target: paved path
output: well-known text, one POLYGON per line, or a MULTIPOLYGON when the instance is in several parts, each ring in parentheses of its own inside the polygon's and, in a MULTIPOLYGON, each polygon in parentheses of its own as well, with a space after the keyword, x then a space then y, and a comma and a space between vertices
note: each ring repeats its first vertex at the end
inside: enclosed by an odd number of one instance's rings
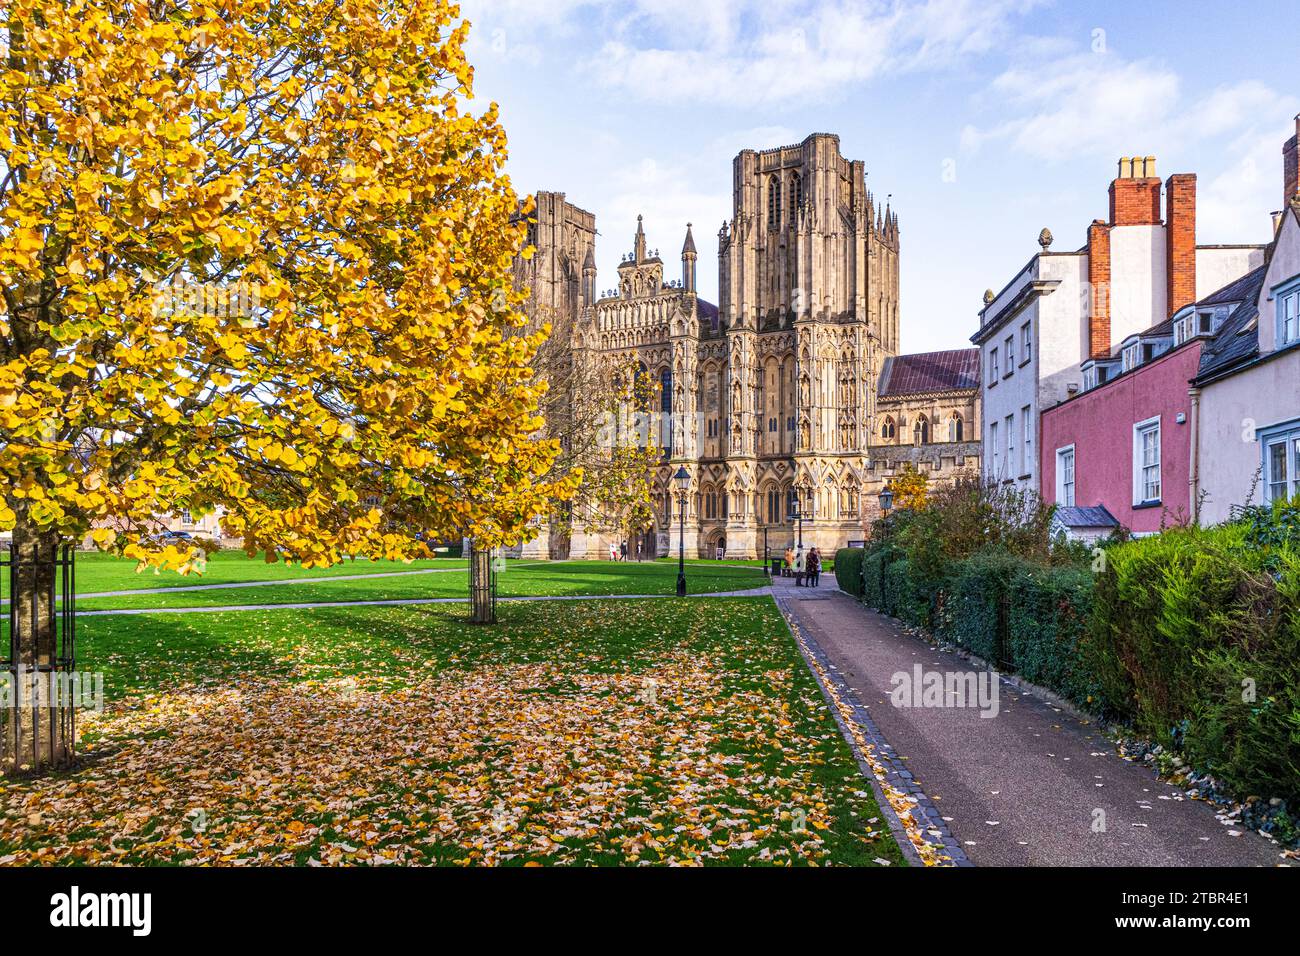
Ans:
MULTIPOLYGON (((200 607, 171 607, 132 609, 83 610, 76 613, 78 618, 97 616, 185 613, 205 613, 378 606, 409 606, 439 604, 466 604, 467 597, 453 597, 265 604, 204 606, 200 607)), ((585 601, 676 598, 674 594, 580 594, 576 595, 498 596, 498 602, 585 601)), ((693 598, 765 597, 771 595, 771 588, 765 587, 719 592, 707 592, 687 595, 693 598)))
POLYGON ((1280 848, 1255 834, 1220 824, 1209 804, 1184 797, 1183 791, 1159 780, 1146 767, 1121 759, 1099 728, 1004 680, 999 683, 998 716, 986 718, 974 707, 894 707, 890 699, 891 676, 920 664, 925 671, 971 672, 971 665, 956 655, 939 651, 895 622, 868 609, 835 587, 833 576, 823 575, 820 589, 795 588, 789 579, 776 578, 773 590, 779 604, 806 639, 811 640, 890 746, 882 756, 910 777, 941 816, 957 845, 974 865, 1069 865, 1202 866, 1275 865, 1281 862, 1280 848), (1093 832, 1099 809, 1105 813, 1105 832, 1093 832))

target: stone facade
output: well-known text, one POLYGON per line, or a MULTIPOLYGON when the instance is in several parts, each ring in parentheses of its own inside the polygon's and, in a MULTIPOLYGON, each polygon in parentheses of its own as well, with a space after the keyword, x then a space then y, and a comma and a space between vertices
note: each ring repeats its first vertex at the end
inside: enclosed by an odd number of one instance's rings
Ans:
MULTIPOLYGON (((899 219, 866 190, 864 163, 842 157, 838 136, 815 133, 799 144, 768 150, 743 150, 733 161, 733 217, 718 231, 719 304, 701 299, 696 281, 697 248, 689 223, 681 253, 680 278, 666 280, 664 260, 650 248, 639 216, 632 247, 618 267, 618 288, 597 294, 594 254, 595 217, 567 203, 563 194, 539 192, 531 236, 537 253, 518 267, 518 280, 533 287, 533 311, 553 313, 554 334, 568 335, 575 363, 599 355, 638 365, 657 388, 654 425, 666 456, 655 477, 655 525, 639 539, 643 555, 676 553, 679 513, 671 476, 683 465, 691 476, 685 520, 685 548, 691 556, 755 557, 790 544, 801 531, 790 515, 797 500, 802 516, 802 542, 830 552, 862 537, 869 512, 863 496, 879 490, 868 452, 880 427, 877 393, 884 362, 897 354, 899 330, 899 219)), ((522 552, 534 556, 606 557, 611 537, 585 530, 576 521, 564 548, 543 531, 522 552)), ((957 396, 908 396, 908 401, 929 402, 937 414, 957 403, 967 416, 966 442, 980 434, 971 392, 957 396)))

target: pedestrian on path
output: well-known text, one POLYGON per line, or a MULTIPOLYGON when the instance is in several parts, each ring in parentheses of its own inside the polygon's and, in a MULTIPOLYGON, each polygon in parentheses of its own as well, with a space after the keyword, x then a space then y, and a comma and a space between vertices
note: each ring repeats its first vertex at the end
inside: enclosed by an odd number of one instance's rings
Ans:
POLYGON ((797 587, 803 586, 804 580, 806 558, 801 548, 796 554, 794 562, 794 567, 795 583, 797 587))
POLYGON ((818 587, 821 567, 821 557, 819 549, 815 547, 810 550, 808 557, 808 571, 810 587, 818 587))
POLYGON ((790 577, 793 571, 794 557, 794 551, 792 547, 787 547, 784 552, 784 558, 782 572, 782 576, 790 577))

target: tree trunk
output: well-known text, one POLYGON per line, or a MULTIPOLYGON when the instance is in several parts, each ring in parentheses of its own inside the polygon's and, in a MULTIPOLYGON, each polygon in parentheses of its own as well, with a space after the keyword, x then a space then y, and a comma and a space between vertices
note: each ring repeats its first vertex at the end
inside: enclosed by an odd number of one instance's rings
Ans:
POLYGON ((7 675, 8 693, 4 732, 0 737, 0 770, 9 773, 40 773, 70 766, 75 752, 73 713, 75 704, 67 694, 67 679, 59 655, 58 615, 55 608, 57 556, 59 541, 57 533, 37 529, 28 517, 28 504, 26 500, 14 501, 17 518, 12 544, 12 591, 7 675))

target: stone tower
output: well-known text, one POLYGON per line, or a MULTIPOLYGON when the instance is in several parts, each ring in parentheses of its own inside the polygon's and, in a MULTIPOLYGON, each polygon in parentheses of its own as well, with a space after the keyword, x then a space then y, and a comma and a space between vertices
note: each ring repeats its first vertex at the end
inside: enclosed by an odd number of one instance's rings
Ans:
POLYGON ((745 555, 762 549, 758 530, 776 517, 766 486, 787 489, 779 507, 789 508, 796 500, 804 520, 804 542, 832 549, 861 534, 860 490, 866 479, 866 448, 875 411, 875 387, 882 361, 898 351, 898 222, 891 209, 880 210, 866 188, 864 163, 843 158, 836 135, 814 133, 800 144, 762 151, 744 150, 733 161, 733 219, 719 233, 719 309, 728 344, 728 491, 736 495, 728 509, 727 551, 745 555))

